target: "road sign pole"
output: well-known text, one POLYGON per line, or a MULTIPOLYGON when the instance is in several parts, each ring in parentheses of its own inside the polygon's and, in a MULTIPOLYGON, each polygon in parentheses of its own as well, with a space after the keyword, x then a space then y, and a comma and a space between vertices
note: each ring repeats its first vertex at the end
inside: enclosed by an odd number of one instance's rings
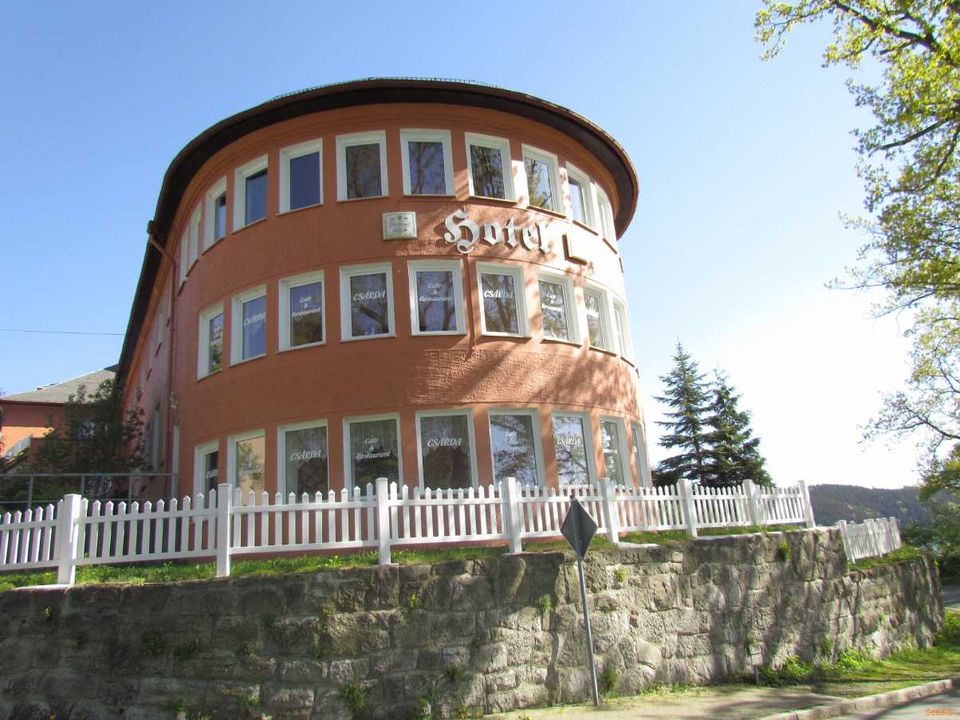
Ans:
POLYGON ((582 558, 578 556, 577 561, 578 565, 581 599, 583 607, 584 622, 589 663, 590 668, 592 697, 595 706, 600 707, 600 702, 598 691, 598 685, 592 638, 589 610, 587 603, 587 597, 585 576, 582 558))

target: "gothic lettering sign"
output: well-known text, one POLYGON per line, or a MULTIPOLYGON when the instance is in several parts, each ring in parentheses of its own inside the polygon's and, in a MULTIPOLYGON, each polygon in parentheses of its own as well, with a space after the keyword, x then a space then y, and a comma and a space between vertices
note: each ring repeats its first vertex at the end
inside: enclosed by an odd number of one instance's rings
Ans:
POLYGON ((443 236, 447 244, 454 244, 460 253, 467 254, 480 242, 493 246, 503 244, 511 248, 521 247, 532 252, 538 252, 545 255, 552 253, 557 239, 556 235, 563 235, 554 230, 553 223, 539 222, 518 226, 512 218, 505 224, 494 222, 480 224, 469 216, 466 210, 456 210, 446 217, 444 223, 446 230, 443 236))

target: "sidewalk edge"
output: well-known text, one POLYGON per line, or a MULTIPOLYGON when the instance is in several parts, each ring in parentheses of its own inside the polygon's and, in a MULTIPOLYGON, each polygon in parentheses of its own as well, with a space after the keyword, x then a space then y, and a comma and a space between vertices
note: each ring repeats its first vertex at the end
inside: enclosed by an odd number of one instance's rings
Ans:
POLYGON ((837 717, 844 714, 888 707, 909 701, 947 692, 960 686, 960 675, 955 677, 883 693, 845 700, 833 704, 764 716, 759 720, 820 720, 837 717))

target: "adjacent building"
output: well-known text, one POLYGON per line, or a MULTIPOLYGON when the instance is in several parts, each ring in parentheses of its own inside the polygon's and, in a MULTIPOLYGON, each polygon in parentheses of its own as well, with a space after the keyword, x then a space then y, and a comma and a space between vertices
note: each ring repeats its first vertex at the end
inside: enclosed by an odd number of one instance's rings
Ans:
POLYGON ((467 487, 514 476, 526 484, 555 486, 606 477, 623 484, 649 484, 644 430, 618 239, 632 218, 638 194, 635 170, 622 148, 600 128, 566 108, 518 92, 461 82, 373 78, 285 95, 221 121, 190 142, 170 164, 160 192, 118 370, 127 406, 143 405, 152 470, 178 473, 180 495, 228 482, 250 490, 302 493, 360 487, 382 475, 414 487, 467 487))

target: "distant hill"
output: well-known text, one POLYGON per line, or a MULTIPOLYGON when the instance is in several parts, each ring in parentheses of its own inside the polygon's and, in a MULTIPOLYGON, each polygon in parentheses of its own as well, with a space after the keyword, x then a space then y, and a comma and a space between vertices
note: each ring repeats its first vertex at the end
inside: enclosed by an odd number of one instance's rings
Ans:
MULTIPOLYGON (((897 517, 902 525, 912 522, 926 522, 930 520, 930 510, 918 499, 918 490, 916 486, 912 486, 895 489, 875 489, 852 485, 822 484, 810 486, 810 494, 816 520, 819 525, 831 525, 840 520, 861 521, 868 518, 885 517, 897 517)), ((945 494, 944 499, 957 500, 945 494)))

